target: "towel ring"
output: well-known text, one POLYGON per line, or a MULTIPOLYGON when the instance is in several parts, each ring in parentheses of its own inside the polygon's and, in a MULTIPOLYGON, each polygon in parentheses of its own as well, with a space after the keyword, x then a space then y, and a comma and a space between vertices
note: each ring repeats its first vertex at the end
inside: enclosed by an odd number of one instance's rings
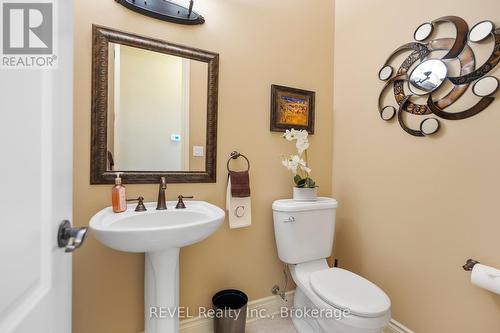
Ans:
POLYGON ((232 159, 234 160, 240 157, 243 157, 246 161, 248 166, 247 171, 249 171, 250 167, 250 163, 247 157, 244 155, 236 151, 232 151, 234 152, 231 152, 230 157, 227 162, 227 169, 229 172, 232 171, 229 166, 232 159))

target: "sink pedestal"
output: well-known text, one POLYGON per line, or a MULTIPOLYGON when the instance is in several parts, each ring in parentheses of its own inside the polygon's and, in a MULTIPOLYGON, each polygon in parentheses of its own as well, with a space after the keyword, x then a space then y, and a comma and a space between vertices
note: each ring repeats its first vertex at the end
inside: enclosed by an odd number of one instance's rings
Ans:
POLYGON ((200 242, 210 236, 220 227, 224 220, 225 212, 218 207, 204 201, 190 201, 185 209, 176 209, 176 202, 167 202, 167 210, 156 210, 157 202, 145 203, 146 211, 136 212, 134 208, 135 204, 128 205, 127 210, 119 214, 115 214, 110 206, 93 215, 89 225, 92 231, 99 241, 110 248, 120 251, 136 253, 145 253, 145 272, 144 295, 145 307, 144 311, 145 327, 144 333, 179 333, 179 248, 200 242))
POLYGON ((144 333, 179 333, 179 320, 178 316, 179 296, 179 248, 173 248, 155 252, 149 252, 145 254, 145 329, 144 333))

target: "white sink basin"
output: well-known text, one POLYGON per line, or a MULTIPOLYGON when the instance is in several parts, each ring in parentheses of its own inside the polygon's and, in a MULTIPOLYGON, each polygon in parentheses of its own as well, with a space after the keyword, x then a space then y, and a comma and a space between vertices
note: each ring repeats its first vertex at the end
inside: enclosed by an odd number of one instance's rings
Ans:
POLYGON ((115 214, 110 207, 103 209, 92 218, 89 225, 96 238, 105 245, 116 250, 127 252, 145 252, 145 333, 179 333, 179 322, 177 309, 179 305, 179 251, 180 247, 191 245, 204 239, 213 234, 224 221, 225 212, 217 206, 201 201, 187 201, 185 209, 175 209, 176 202, 167 202, 167 210, 156 211, 156 203, 146 203, 146 212, 134 212, 135 204, 129 205, 126 212, 115 214))
POLYGON ((119 214, 114 213, 110 207, 104 209, 96 214, 90 221, 90 227, 99 241, 105 245, 116 250, 127 252, 152 252, 166 249, 183 247, 200 241, 206 238, 216 231, 223 221, 225 213, 222 209, 206 202, 196 201, 188 201, 185 209, 175 209, 175 202, 169 202, 166 210, 156 211, 156 203, 146 203, 147 212, 134 212, 135 205, 129 205, 127 211, 119 214))

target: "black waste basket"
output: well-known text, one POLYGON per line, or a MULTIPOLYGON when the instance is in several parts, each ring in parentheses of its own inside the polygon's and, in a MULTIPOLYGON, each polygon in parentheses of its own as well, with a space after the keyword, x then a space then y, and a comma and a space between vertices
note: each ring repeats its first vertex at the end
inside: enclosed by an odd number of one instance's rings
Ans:
POLYGON ((216 311, 216 315, 214 319, 214 333, 244 333, 245 329, 247 306, 248 298, 246 294, 238 290, 229 289, 227 290, 223 290, 218 292, 213 296, 212 301, 216 311))

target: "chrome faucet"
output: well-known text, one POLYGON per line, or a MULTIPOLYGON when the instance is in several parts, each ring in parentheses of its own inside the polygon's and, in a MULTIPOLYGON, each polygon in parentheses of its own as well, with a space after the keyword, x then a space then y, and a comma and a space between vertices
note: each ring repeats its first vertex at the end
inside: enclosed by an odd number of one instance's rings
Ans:
POLYGON ((167 209, 166 200, 166 190, 167 188, 166 179, 165 177, 161 177, 160 180, 158 197, 156 210, 165 210, 167 209))

